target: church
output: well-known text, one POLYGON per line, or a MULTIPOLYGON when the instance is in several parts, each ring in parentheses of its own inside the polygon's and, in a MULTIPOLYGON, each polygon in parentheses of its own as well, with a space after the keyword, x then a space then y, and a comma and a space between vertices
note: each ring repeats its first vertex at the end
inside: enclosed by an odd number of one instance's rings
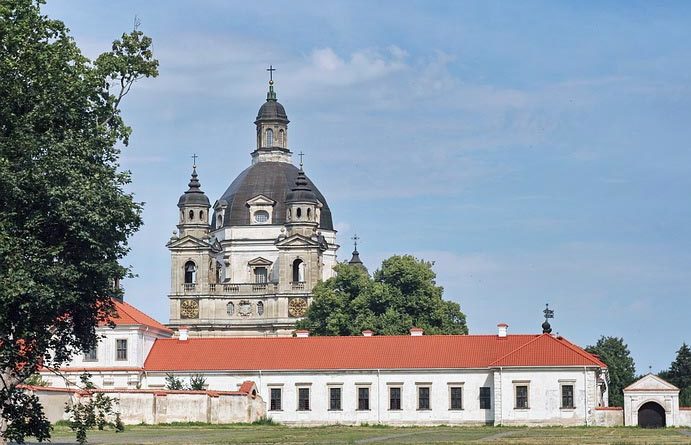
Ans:
POLYGON ((303 316, 309 304, 311 292, 316 283, 332 277, 338 248, 331 212, 327 201, 306 174, 301 159, 299 168, 294 166, 289 143, 288 128, 289 120, 284 107, 279 103, 271 79, 265 103, 260 108, 254 122, 256 129, 256 147, 251 153, 251 165, 239 174, 213 205, 202 190, 195 164, 187 190, 178 200, 179 214, 178 232, 166 243, 171 255, 170 328, 176 329, 187 325, 191 336, 291 336, 296 320, 303 316))
MULTIPOLYGON (((296 168, 289 145, 287 112, 277 99, 273 81, 255 119, 256 141, 249 166, 236 177, 213 205, 203 190, 194 164, 188 186, 178 201, 179 215, 177 230, 166 245, 171 255, 170 321, 165 326, 124 301, 114 301, 119 316, 112 320, 115 327, 99 326, 102 337, 96 349, 76 354, 72 362, 58 373, 41 372, 54 391, 75 391, 81 372, 90 372, 97 389, 115 395, 126 422, 216 421, 221 418, 247 419, 219 415, 217 397, 252 397, 243 405, 227 405, 224 412, 253 410, 251 419, 266 415, 281 423, 306 425, 375 423, 394 424, 589 425, 606 424, 609 417, 620 415, 607 410, 607 367, 599 358, 546 329, 543 333, 508 334, 508 325, 500 322, 495 333, 479 335, 426 335, 420 328, 412 328, 409 335, 381 336, 368 330, 354 337, 313 337, 306 331, 295 331, 295 322, 305 315, 314 285, 333 276, 339 247, 328 202, 299 163, 296 168), (171 376, 186 381, 202 375, 206 389, 194 392, 168 391, 167 383, 171 376), (191 396, 207 399, 204 410, 184 400, 191 396), (132 397, 141 397, 127 406, 132 397)), ((356 247, 350 262, 361 265, 356 247)))

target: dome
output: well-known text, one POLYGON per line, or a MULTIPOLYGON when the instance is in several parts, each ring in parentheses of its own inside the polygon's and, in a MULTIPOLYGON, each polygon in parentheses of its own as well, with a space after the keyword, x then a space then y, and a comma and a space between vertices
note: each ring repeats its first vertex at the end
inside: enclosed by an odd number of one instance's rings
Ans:
POLYGON ((210 207, 210 203, 208 198, 200 188, 201 185, 198 179, 195 166, 192 173, 191 179, 188 185, 189 189, 179 198, 178 205, 179 208, 190 206, 210 207))
POLYGON ((295 185, 286 195, 286 204, 291 203, 308 202, 315 203, 317 199, 316 195, 312 191, 308 184, 307 179, 301 167, 296 178, 295 185))
MULTIPOLYGON (((258 162, 245 170, 235 179, 221 197, 219 201, 225 201, 227 205, 223 219, 224 226, 245 225, 250 225, 250 217, 247 205, 247 201, 261 194, 275 201, 272 218, 273 224, 281 225, 286 223, 286 202, 288 193, 294 188, 299 171, 293 164, 285 162, 258 162)), ((333 230, 333 225, 331 212, 324 197, 309 179, 305 177, 307 184, 313 194, 322 204, 320 216, 320 228, 327 230, 333 230)), ((213 229, 219 229, 215 225, 215 219, 213 229)))
POLYGON ((279 121, 285 123, 289 123, 285 109, 281 104, 274 99, 269 99, 262 105, 258 112, 255 124, 261 121, 270 120, 275 121, 279 121))

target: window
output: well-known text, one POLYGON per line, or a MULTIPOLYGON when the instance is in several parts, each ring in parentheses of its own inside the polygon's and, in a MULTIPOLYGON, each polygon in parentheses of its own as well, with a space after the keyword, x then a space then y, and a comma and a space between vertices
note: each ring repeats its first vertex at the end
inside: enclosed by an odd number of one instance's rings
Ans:
POLYGON ((94 347, 85 352, 83 361, 97 361, 97 349, 95 345, 94 347))
POLYGON ((449 409, 454 410, 463 410, 462 397, 462 386, 451 386, 449 390, 450 390, 450 405, 449 409))
POLYGON ((184 269, 185 275, 184 279, 186 284, 192 284, 196 282, 196 266, 194 262, 190 261, 188 261, 185 265, 184 269))
POLYGON ((263 302, 259 301, 261 302, 257 302, 257 313, 259 316, 263 315, 264 311, 264 306, 263 302))
POLYGON ((302 211, 301 208, 298 207, 296 210, 296 215, 297 219, 300 219, 302 215, 302 211))
POLYGON ((228 316, 233 316, 234 314, 234 309, 235 311, 234 305, 232 302, 228 302, 226 306, 226 311, 228 316))
POLYGON ((480 402, 480 409, 491 409, 491 394, 490 387, 481 387, 480 390, 479 398, 480 402))
POLYGON ((311 220, 311 209, 309 208, 307 208, 307 219, 310 220, 311 220))
POLYGON ((358 387, 358 410, 370 410, 370 387, 358 387))
POLYGON ((204 219, 204 211, 200 211, 199 214, 199 218, 202 222, 204 219))
POLYGON ((574 409, 574 384, 565 384, 561 386, 561 409, 574 409))
POLYGON ((270 388, 270 411, 282 411, 282 388, 270 388))
POLYGON ((266 146, 268 147, 272 147, 274 143, 273 140, 273 130, 271 129, 267 129, 266 132, 266 146))
POLYGON ((515 408, 518 409, 528 409, 528 385, 516 385, 515 388, 516 401, 515 408))
POLYGON ((310 411, 310 388, 306 387, 299 387, 298 390, 298 411, 310 411))
POLYGON ((280 147, 285 148, 285 139, 284 130, 282 129, 279 130, 278 138, 278 142, 280 147))
POLYGON ((418 410, 430 410, 430 387, 418 387, 418 410))
POLYGON ((218 216, 217 214, 216 221, 217 221, 216 228, 218 228, 222 227, 222 224, 223 218, 221 214, 219 214, 218 216))
POLYGON ((401 387, 390 387, 389 390, 389 410, 401 410, 401 387))
POLYGON ((220 283, 222 281, 222 277, 223 273, 222 266, 219 262, 216 262, 215 265, 215 277, 216 283, 220 283))
POLYGON ((304 262, 300 259, 295 259, 293 262, 292 272, 293 278, 292 282, 296 283, 300 282, 304 282, 305 280, 304 274, 305 266, 304 262))
POLYGON ((193 220, 194 218, 194 212, 195 211, 191 210, 189 212, 189 220, 193 220))
POLYGON ((116 342, 116 360, 127 360, 127 340, 125 339, 117 339, 116 342))
POLYGON ((342 387, 329 387, 329 410, 336 411, 341 411, 342 391, 342 387))
POLYGON ((254 269, 255 279, 255 283, 267 283, 268 279, 268 272, 266 267, 258 267, 254 269))
POLYGON ((259 210, 254 212, 254 221, 257 223, 264 223, 268 222, 269 218, 269 214, 267 211, 263 210, 259 210))

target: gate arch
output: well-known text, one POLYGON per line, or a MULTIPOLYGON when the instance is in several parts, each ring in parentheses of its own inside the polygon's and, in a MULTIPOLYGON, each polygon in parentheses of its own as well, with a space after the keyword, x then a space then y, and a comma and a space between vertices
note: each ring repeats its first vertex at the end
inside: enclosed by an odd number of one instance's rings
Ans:
POLYGON ((645 428, 660 428, 666 426, 666 416, 665 409, 660 404, 650 401, 652 402, 647 402, 640 406, 638 410, 638 426, 645 428))

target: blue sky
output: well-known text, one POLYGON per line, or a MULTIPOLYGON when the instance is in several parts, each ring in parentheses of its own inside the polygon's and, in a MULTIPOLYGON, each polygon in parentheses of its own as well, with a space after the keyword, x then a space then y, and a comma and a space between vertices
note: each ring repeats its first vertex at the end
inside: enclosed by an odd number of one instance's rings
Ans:
POLYGON ((126 299, 164 322, 168 320, 169 257, 165 244, 177 224, 177 200, 189 180, 192 153, 197 153, 201 186, 213 202, 249 163, 254 141, 254 118, 266 95, 266 66, 274 64, 277 93, 291 120, 291 149, 305 152, 305 170, 328 199, 339 233, 340 259, 349 259, 353 232, 361 236, 360 255, 372 271, 391 254, 410 253, 433 262, 446 297, 458 301, 468 318, 471 333, 492 333, 499 321, 509 323, 511 332, 539 332, 545 302, 555 310, 554 330, 583 346, 595 343, 600 335, 622 336, 629 345, 639 372, 666 369, 683 340, 691 343, 691 174, 691 4, 680 2, 447 2, 435 1, 290 2, 54 1, 43 11, 66 22, 83 52, 94 58, 139 17, 142 30, 153 38, 161 73, 158 79, 141 81, 127 98, 122 113, 135 132, 121 162, 133 175, 132 192, 145 204, 144 227, 132 240, 128 263, 139 277, 126 282, 126 299))

